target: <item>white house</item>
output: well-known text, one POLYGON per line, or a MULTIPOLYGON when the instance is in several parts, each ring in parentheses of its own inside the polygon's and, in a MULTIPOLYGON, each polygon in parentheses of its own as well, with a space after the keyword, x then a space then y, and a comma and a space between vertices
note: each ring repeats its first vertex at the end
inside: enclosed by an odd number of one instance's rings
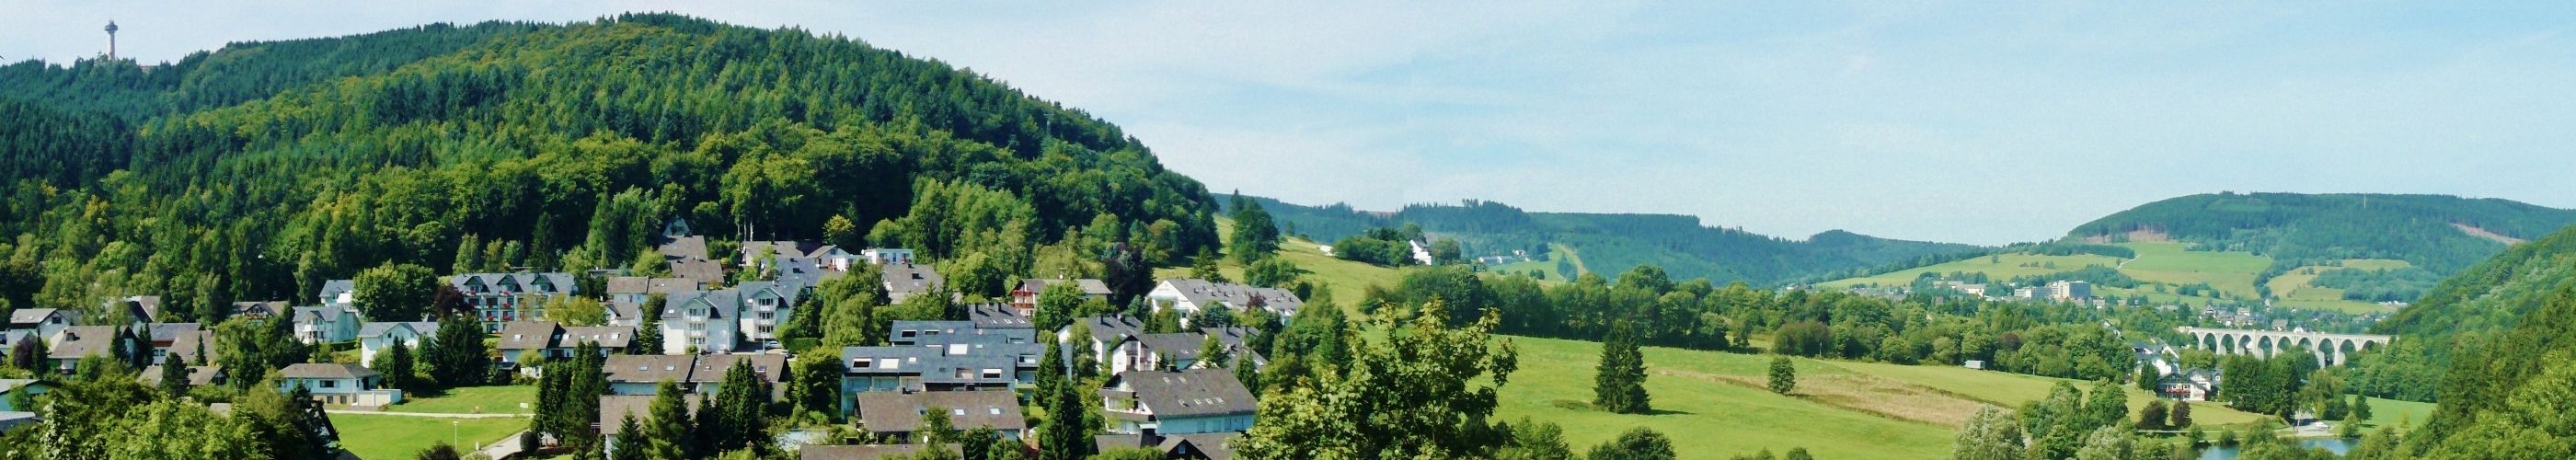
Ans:
POLYGON ((80 316, 78 311, 65 310, 49 308, 29 308, 11 311, 6 330, 21 330, 32 331, 35 336, 51 338, 65 329, 77 324, 80 316))
POLYGON ((358 406, 382 406, 402 402, 403 392, 397 389, 381 388, 381 373, 353 364, 331 364, 301 363, 292 365, 280 371, 279 392, 290 392, 299 386, 306 388, 316 400, 326 404, 358 406))
POLYGON ((337 343, 355 340, 363 322, 354 308, 344 305, 335 306, 301 307, 293 308, 291 317, 297 339, 305 344, 337 343))
POLYGON ((775 282, 741 282, 736 289, 743 304, 737 327, 741 338, 754 343, 776 339, 776 330, 792 314, 792 310, 801 289, 775 282))
POLYGON ((1111 433, 1142 433, 1148 430, 1164 434, 1184 434, 1245 431, 1252 426, 1257 405, 1254 396, 1229 371, 1222 369, 1192 369, 1179 371, 1135 371, 1113 376, 1099 392, 1111 433))
POLYGON ((439 324, 435 322, 369 322, 361 325, 357 336, 361 346, 360 362, 372 365, 378 353, 397 343, 401 343, 412 350, 416 360, 423 340, 434 337, 439 324))
POLYGON ((870 264, 879 265, 912 263, 914 259, 914 251, 910 249, 886 248, 869 248, 861 251, 860 257, 870 264))
POLYGON ((339 280, 326 280, 317 294, 317 301, 319 305, 334 306, 346 306, 354 304, 354 280, 340 279, 339 280))
POLYGON ((663 351, 667 354, 708 353, 724 353, 734 351, 739 343, 743 305, 739 291, 732 289, 686 292, 669 297, 662 317, 663 351))
POLYGON ((1302 305, 1302 301, 1292 292, 1283 289, 1214 282, 1196 279, 1174 279, 1163 281, 1145 296, 1157 313, 1167 308, 1178 310, 1184 319, 1185 328, 1189 316, 1208 306, 1221 305, 1232 311, 1242 311, 1248 308, 1259 307, 1278 315, 1284 322, 1291 318, 1302 305))
POLYGON ((603 364, 603 374, 609 385, 607 393, 614 395, 647 396, 657 394, 658 383, 666 380, 680 385, 684 392, 690 380, 690 375, 696 366, 695 355, 620 355, 608 356, 603 364))

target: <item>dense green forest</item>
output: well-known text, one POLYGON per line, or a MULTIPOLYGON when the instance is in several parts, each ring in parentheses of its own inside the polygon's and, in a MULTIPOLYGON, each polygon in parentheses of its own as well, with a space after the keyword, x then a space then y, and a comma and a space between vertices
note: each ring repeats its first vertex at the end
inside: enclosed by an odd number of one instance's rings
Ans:
POLYGON ((801 238, 914 246, 930 257, 962 262, 970 272, 1027 273, 1049 243, 1123 244, 1164 265, 1216 246, 1215 200, 1199 182, 1164 169, 1144 146, 1111 124, 967 71, 836 36, 738 27, 672 15, 627 15, 585 23, 442 25, 338 38, 234 44, 163 65, 88 59, 65 66, 28 61, 0 68, 0 167, 8 202, 0 211, 0 290, 9 306, 93 307, 110 295, 160 295, 181 317, 217 316, 226 302, 304 298, 323 281, 389 263, 457 270, 651 267, 651 237, 669 217, 687 217, 698 231, 720 240, 801 238))
POLYGON ((2457 272, 2504 250, 2504 243, 2474 234, 2461 226, 2513 239, 2532 239, 2576 223, 2576 210, 2555 209, 2502 199, 2471 199, 2445 195, 2234 193, 2189 195, 2146 204, 2077 226, 2067 235, 2071 239, 2120 240, 2133 231, 2151 231, 2210 250, 2243 250, 2272 258, 2275 264, 2255 283, 2303 266, 2326 265, 2346 258, 2402 259, 2442 277, 2457 272))
MULTIPOLYGON (((2576 228, 2571 228, 2509 249, 2446 280, 2425 292, 2420 300, 2375 325, 2372 332, 2400 336, 2388 353, 2365 354, 2357 363, 2355 389, 2375 396, 2421 400, 2435 398, 2437 385, 2444 385, 2441 374, 2466 356, 2496 354, 2477 352, 2484 347, 2496 346, 2497 340, 2543 307, 2544 300, 2576 286, 2576 228)), ((2438 395, 2448 410, 2452 403, 2451 394, 2438 395)))
POLYGON ((2425 295, 2425 300, 2382 325, 2383 330, 2407 335, 2404 340, 2428 342, 2423 348, 2447 371, 2438 375, 2440 406, 2429 424, 2407 437, 2407 452, 2389 458, 2432 456, 2436 458, 2567 458, 2576 452, 2576 367, 2566 364, 2576 357, 2576 279, 2569 270, 2576 267, 2576 228, 2524 245, 2445 282, 2425 295))
POLYGON ((1290 204, 1267 198, 1254 198, 1279 221, 1282 231, 1314 241, 1335 241, 1376 229, 1416 225, 1432 237, 1458 240, 1466 258, 1526 251, 1534 258, 1548 254, 1551 244, 1560 244, 1579 252, 1588 269, 1613 274, 1643 265, 1658 266, 1676 276, 1769 285, 1926 257, 1979 251, 1978 246, 1883 239, 1836 230, 1820 233, 1802 241, 1763 236, 1740 230, 1705 226, 1695 217, 1678 215, 1529 212, 1497 202, 1469 200, 1456 205, 1415 204, 1392 213, 1365 212, 1340 204, 1319 207, 1290 204))

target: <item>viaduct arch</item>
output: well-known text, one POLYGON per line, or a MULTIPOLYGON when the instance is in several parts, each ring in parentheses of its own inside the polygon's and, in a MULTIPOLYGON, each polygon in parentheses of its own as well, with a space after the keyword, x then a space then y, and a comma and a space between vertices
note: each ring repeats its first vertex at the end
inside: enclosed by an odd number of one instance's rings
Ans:
POLYGON ((2387 345, 2394 337, 2384 335, 2327 333, 2306 331, 2275 331, 2179 327, 2180 331, 2190 338, 2191 346, 2209 350, 2221 354, 2251 354, 2267 358, 2294 348, 2311 350, 2328 366, 2346 363, 2348 356, 2387 345))

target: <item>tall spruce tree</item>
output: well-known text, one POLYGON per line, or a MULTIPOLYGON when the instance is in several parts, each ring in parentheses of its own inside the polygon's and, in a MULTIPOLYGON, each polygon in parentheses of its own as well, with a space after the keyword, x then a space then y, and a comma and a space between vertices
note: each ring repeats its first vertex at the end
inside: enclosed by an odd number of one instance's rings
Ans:
POLYGON ((376 357, 376 361, 369 366, 383 375, 383 385, 392 388, 407 390, 418 390, 414 370, 414 359, 409 345, 402 341, 396 340, 376 357))
POLYGON ((1595 406, 1604 411, 1626 414, 1643 414, 1651 410, 1648 394, 1643 386, 1647 374, 1641 352, 1635 340, 1633 326, 1623 321, 1613 326, 1603 345, 1603 351, 1596 371, 1595 406))
POLYGON ((173 355, 160 366, 158 387, 165 397, 176 399, 186 395, 188 388, 188 380, 189 372, 188 367, 184 362, 173 355))
POLYGON ((649 440, 650 452, 645 458, 662 459, 677 459, 690 458, 698 452, 694 444, 696 436, 688 403, 683 397, 683 392, 675 382, 668 380, 658 382, 655 395, 649 406, 650 424, 644 431, 644 439, 649 440))

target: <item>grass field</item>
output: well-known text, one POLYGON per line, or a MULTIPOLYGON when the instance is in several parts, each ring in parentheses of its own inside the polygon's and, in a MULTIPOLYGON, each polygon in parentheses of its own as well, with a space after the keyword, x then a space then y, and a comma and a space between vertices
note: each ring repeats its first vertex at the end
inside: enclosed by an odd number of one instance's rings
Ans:
POLYGON ((1980 257, 1876 275, 1821 283, 1821 287, 1838 288, 1862 284, 1893 286, 1908 284, 1924 273, 1980 272, 2000 281, 2020 276, 2041 275, 2084 268, 2091 265, 2116 266, 2121 262, 2118 258, 2096 255, 2061 256, 2026 254, 2006 254, 1990 257, 1980 257))
POLYGON ((2395 308, 2378 305, 2374 303, 2346 300, 2340 289, 2317 287, 2311 285, 2317 273, 2345 268, 2357 268, 2367 270, 2402 268, 2412 265, 2405 261, 2382 259, 2351 259, 2343 261, 2341 267, 2311 266, 2292 270, 2268 281, 2267 285, 2279 300, 2275 305, 2297 309, 2326 310, 2357 314, 2394 312, 2395 308))
POLYGON ((523 418, 477 419, 456 419, 385 415, 330 414, 333 425, 339 429, 343 447, 363 459, 398 459, 415 457, 419 451, 441 442, 449 442, 451 438, 460 440, 459 450, 470 450, 478 443, 490 444, 527 427, 528 420, 523 418))
MULTIPOLYGON (((1806 399, 1780 396, 1727 381, 1722 377, 1761 375, 1768 361, 1764 356, 1651 348, 1644 350, 1650 371, 1647 386, 1657 413, 1649 415, 1614 414, 1588 409, 1600 344, 1589 342, 1515 337, 1521 366, 1501 393, 1500 421, 1515 421, 1523 417, 1559 424, 1565 429, 1565 440, 1577 453, 1609 440, 1631 427, 1647 426, 1668 435, 1683 458, 1723 458, 1767 448, 1779 454, 1793 447, 1804 447, 1820 458, 1937 458, 1947 455, 1952 429, 1929 423, 1903 421, 1806 399)), ((1812 378, 1850 374, 1808 362, 1801 369, 1812 378)))
POLYGON ((2431 416, 2436 407, 2434 403, 2404 401, 2375 398, 2369 398, 2369 405, 2372 410, 2372 417, 2364 423, 2372 427, 2404 425, 2409 428, 2422 426, 2431 416))
POLYGON ((530 413, 529 409, 522 408, 520 404, 533 404, 537 388, 533 386, 493 386, 450 389, 445 394, 423 397, 408 394, 405 402, 384 408, 389 412, 422 413, 458 413, 471 414, 494 413, 530 413))
POLYGON ((2256 298, 2253 280, 2272 263, 2267 258, 2243 252, 2190 251, 2185 243, 2153 242, 2134 242, 2120 244, 2137 252, 2138 258, 2120 268, 2122 272, 2142 281, 2167 283, 2177 285, 2204 283, 2238 298, 2256 298))

